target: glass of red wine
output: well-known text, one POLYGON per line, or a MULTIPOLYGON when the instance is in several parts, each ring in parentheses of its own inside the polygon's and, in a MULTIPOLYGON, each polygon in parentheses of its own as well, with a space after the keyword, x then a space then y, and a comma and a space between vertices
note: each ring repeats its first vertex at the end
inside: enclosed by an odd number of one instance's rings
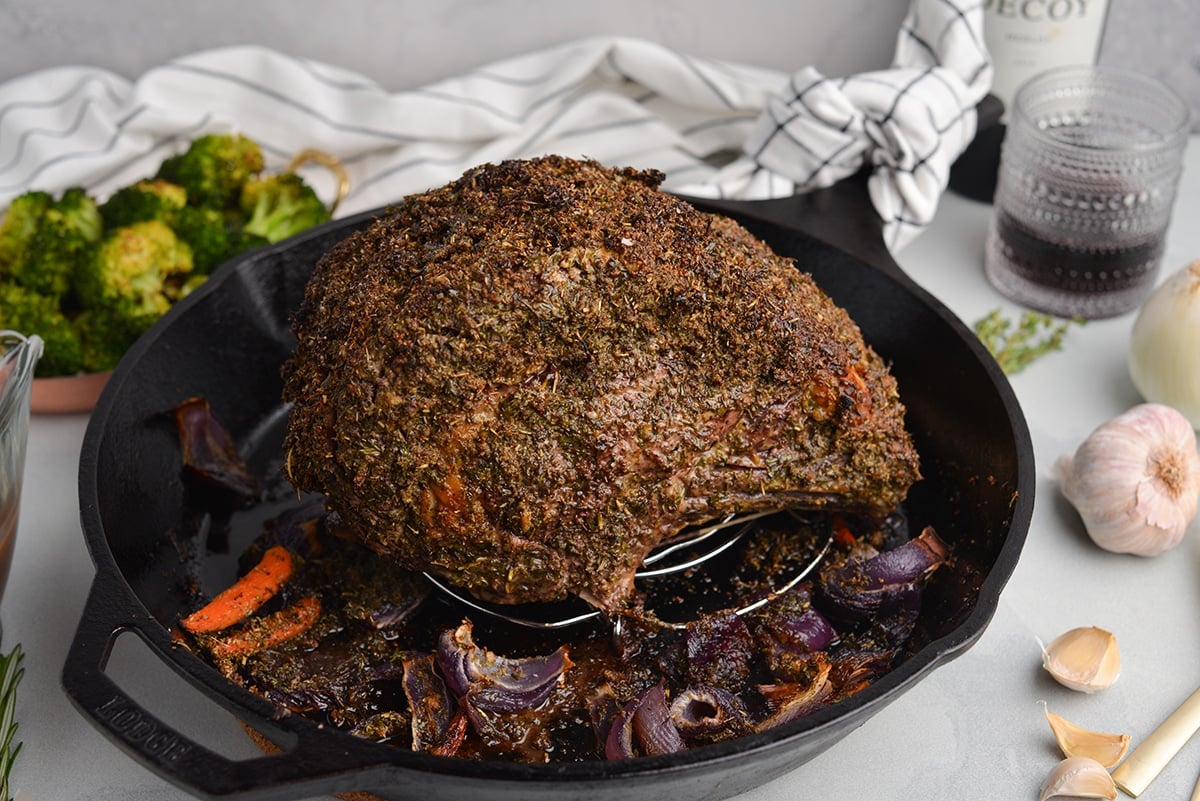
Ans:
POLYGON ((1023 305, 1063 317, 1103 318, 1123 314, 1139 307, 1155 285, 1191 122, 1188 107, 1172 90, 1151 77, 1112 67, 1084 66, 1051 69, 1027 81, 1015 95, 1003 144, 992 222, 986 239, 985 270, 989 280, 1002 294, 1023 305))

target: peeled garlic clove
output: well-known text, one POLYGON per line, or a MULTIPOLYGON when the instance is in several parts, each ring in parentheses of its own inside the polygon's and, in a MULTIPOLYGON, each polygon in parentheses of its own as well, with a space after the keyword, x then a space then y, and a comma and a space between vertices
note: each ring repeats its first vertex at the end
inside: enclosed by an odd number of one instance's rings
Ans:
POLYGON ((1200 455, 1193 426, 1179 411, 1159 403, 1140 404, 1095 429, 1073 454, 1064 456, 1056 463, 1061 491, 1077 510, 1093 542, 1108 551, 1149 556, 1157 555, 1178 545, 1197 511, 1200 494, 1200 455))
POLYGON ((1065 759, 1054 768, 1041 786, 1039 801, 1046 801, 1052 798, 1102 798, 1114 801, 1117 794, 1116 785, 1105 767, 1095 760, 1085 757, 1078 756, 1065 759))
POLYGON ((1046 707, 1045 714, 1059 746, 1065 757, 1087 757, 1094 760, 1106 768, 1114 767, 1123 757, 1129 748, 1130 735, 1094 732, 1083 728, 1050 711, 1046 707))
POLYGON ((1120 672, 1120 655, 1115 636, 1111 632, 1095 627, 1079 627, 1066 632, 1058 637, 1043 649, 1043 667, 1061 684, 1073 690, 1090 693, 1109 687, 1117 680, 1120 672))

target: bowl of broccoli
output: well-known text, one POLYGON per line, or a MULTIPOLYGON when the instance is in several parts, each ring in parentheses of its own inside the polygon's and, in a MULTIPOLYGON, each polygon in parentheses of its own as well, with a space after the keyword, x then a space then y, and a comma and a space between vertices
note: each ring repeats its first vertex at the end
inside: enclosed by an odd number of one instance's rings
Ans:
POLYGON ((32 404, 34 412, 85 412, 92 408, 109 374, 127 350, 155 321, 229 259, 252 248, 274 243, 328 220, 336 203, 327 206, 296 171, 297 160, 284 172, 265 173, 262 149, 245 135, 217 133, 195 139, 185 151, 164 160, 155 175, 122 188, 101 201, 82 187, 69 188, 58 195, 32 189, 14 198, 0 219, 0 328, 40 335, 46 348, 37 369, 32 404))

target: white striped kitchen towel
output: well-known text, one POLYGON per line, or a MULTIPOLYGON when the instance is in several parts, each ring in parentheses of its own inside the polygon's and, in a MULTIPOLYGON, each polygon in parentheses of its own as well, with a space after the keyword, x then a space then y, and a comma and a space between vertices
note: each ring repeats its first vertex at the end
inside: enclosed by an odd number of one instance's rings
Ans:
MULTIPOLYGON (((772 70, 692 57, 643 40, 607 37, 582 40, 498 63, 415 90, 391 93, 359 74, 258 47, 242 46, 201 52, 163 64, 133 82, 97 68, 63 67, 40 71, 0 84, 0 208, 24 190, 84 186, 100 196, 154 173, 161 161, 204 132, 238 130, 262 143, 269 168, 281 168, 295 152, 312 147, 337 155, 347 167, 352 187, 338 214, 380 207, 410 193, 445 183, 475 164, 553 153, 664 171, 666 189, 704 197, 765 198, 826 186, 869 165, 871 198, 884 221, 888 247, 900 248, 931 219, 954 159, 975 135, 974 107, 990 86, 991 68, 982 40, 982 10, 977 0, 914 0, 899 35, 893 69, 830 80, 808 67, 791 77, 772 70)), ((333 191, 329 176, 314 168, 308 176, 327 198, 333 191)))

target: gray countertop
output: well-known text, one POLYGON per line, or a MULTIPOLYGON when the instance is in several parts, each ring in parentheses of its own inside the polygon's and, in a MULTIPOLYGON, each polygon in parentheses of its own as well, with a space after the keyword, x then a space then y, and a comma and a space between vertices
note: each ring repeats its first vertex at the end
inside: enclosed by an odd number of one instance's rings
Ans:
MULTIPOLYGON (((1050 477, 1048 467, 1098 425, 1140 401, 1126 372, 1125 357, 1132 315, 1073 328, 1062 351, 1045 357, 1011 380, 1030 424, 1039 469, 1037 500, 1027 545, 991 625, 976 645, 959 658, 938 669, 835 746, 792 773, 743 796, 741 801, 796 799, 1035 799, 1039 785, 1058 759, 1041 704, 1088 728, 1132 734, 1135 744, 1200 685, 1200 525, 1195 524, 1179 548, 1153 560, 1106 553, 1092 544, 1050 477), (1071 627, 1095 624, 1116 633, 1123 657, 1123 675, 1111 689, 1088 697, 1054 684, 1041 669, 1040 645, 1071 627)), ((76 482, 78 457, 87 422, 86 416, 36 416, 32 423, 24 495, 13 570, 0 612, 6 650, 19 641, 27 654, 18 710, 23 747, 12 778, 16 799, 171 800, 191 797, 141 767, 90 725, 69 703, 58 680, 94 572, 79 527, 76 482)), ((981 260, 990 207, 947 194, 932 226, 897 258, 907 272, 969 323, 998 306, 1017 312, 985 282, 981 260)), ((107 672, 134 697, 187 734, 234 759, 258 755, 233 718, 175 676, 130 635, 118 638, 107 672)), ((1200 140, 1192 141, 1164 261, 1164 275, 1200 256, 1200 140)), ((1188 797, 1200 771, 1200 742, 1191 742, 1141 797, 1147 801, 1180 801, 1188 797)))

